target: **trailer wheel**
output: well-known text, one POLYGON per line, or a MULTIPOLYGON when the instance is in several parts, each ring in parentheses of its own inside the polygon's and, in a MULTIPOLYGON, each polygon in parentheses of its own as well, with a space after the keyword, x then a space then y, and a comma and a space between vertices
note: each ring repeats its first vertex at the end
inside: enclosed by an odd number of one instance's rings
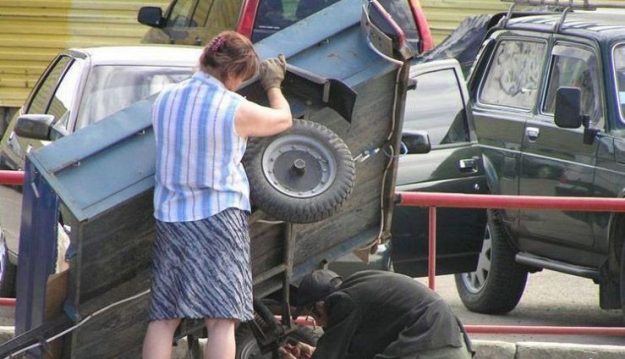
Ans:
POLYGON ((8 250, 5 239, 4 234, 0 227, 0 297, 15 298, 15 292, 16 272, 17 268, 15 264, 11 263, 9 256, 8 250))
POLYGON ((277 219, 297 223, 311 223, 327 218, 336 212, 351 193, 354 184, 355 168, 351 153, 340 137, 323 125, 305 120, 294 120, 293 128, 276 136, 251 139, 243 161, 250 182, 252 203, 269 215, 277 219))
MULTIPOLYGON (((252 331, 247 325, 240 325, 236 332, 236 352, 235 359, 272 359, 272 353, 262 354, 252 331)), ((304 343, 315 346, 317 341, 318 337, 312 329, 307 327, 299 326, 296 330, 289 334, 286 340, 290 340, 304 343)))

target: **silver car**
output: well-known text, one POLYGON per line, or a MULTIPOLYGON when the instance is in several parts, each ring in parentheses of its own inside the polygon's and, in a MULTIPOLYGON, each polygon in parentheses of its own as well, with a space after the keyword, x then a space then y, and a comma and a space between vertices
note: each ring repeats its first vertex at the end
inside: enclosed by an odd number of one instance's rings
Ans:
MULTIPOLYGON (((27 152, 98 121, 136 102, 156 94, 168 85, 182 81, 190 77, 196 68, 201 51, 200 47, 171 46, 163 45, 153 46, 142 45, 138 46, 113 46, 63 50, 52 60, 20 110, 12 119, 0 143, 0 169, 22 169, 27 152), (29 138, 18 136, 24 130, 38 134, 29 138), (18 122, 28 125, 26 129, 15 128, 18 122)), ((0 206, 0 297, 12 296, 14 292, 18 247, 20 216, 10 215, 19 207, 20 195, 9 188, 1 187, 0 197, 13 204, 0 206)), ((60 229, 59 238, 65 237, 60 229)), ((63 265, 62 255, 58 264, 63 265)), ((61 249, 64 243, 59 243, 61 249)))

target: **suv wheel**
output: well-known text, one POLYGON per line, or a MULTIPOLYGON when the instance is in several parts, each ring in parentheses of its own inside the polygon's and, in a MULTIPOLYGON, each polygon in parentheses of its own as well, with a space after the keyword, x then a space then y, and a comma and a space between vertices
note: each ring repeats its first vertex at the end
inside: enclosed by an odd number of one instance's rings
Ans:
POLYGON ((460 298, 467 309, 474 312, 489 314, 499 314, 506 313, 514 309, 520 300, 524 290, 527 279, 527 270, 514 261, 515 252, 510 245, 505 231, 500 221, 493 212, 489 211, 488 216, 488 221, 485 231, 484 240, 477 267, 476 272, 456 274, 455 279, 456 285, 460 298))

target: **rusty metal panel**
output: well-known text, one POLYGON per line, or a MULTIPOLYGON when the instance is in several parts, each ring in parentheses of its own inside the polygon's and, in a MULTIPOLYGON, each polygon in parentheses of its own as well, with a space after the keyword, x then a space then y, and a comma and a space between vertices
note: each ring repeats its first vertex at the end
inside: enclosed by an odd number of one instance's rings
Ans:
POLYGON ((142 6, 161 6, 164 10, 169 0, 2 0, 0 4, 0 107, 19 107, 23 102, 47 64, 58 51, 65 48, 117 44, 138 44, 147 28, 136 21, 138 9, 142 6))

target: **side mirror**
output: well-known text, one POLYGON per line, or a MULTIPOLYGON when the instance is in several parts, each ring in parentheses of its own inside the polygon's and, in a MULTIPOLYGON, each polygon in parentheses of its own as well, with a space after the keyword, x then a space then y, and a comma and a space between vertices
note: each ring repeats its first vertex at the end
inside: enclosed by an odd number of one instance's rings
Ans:
POLYGON ((27 114, 18 117, 14 130, 17 135, 24 138, 43 140, 50 141, 51 130, 55 119, 53 115, 45 114, 27 114))
POLYGON ((405 147, 407 154, 422 154, 430 152, 431 148, 431 143, 427 131, 416 131, 404 130, 402 133, 402 145, 405 147))
POLYGON ((565 128, 579 128, 583 123, 583 116, 581 113, 581 91, 579 88, 567 87, 562 87, 557 90, 556 97, 555 122, 558 127, 565 128))
POLYGON ((600 130, 591 126, 590 120, 589 116, 581 113, 581 89, 570 87, 562 87, 557 90, 556 97, 555 122, 558 127, 565 128, 578 128, 583 125, 584 126, 583 143, 587 145, 592 145, 600 130))
POLYGON ((160 28, 164 27, 165 22, 162 16, 162 9, 159 7, 148 6, 144 7, 141 7, 139 11, 137 19, 139 23, 156 28, 160 28))

